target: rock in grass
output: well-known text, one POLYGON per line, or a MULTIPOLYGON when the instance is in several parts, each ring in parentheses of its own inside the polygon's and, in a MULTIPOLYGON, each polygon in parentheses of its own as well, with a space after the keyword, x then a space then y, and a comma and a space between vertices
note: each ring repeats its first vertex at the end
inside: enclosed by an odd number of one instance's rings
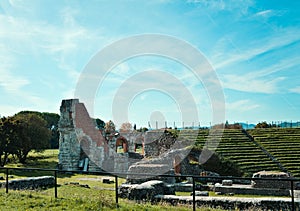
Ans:
MULTIPOLYGON (((195 196, 209 196, 209 192, 207 191, 195 191, 195 196)), ((193 196, 193 192, 189 195, 193 196)))

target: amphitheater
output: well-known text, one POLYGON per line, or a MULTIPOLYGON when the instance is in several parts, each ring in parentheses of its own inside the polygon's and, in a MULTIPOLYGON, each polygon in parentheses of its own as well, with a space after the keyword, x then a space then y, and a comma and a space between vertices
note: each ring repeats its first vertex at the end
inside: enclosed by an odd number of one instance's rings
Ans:
MULTIPOLYGON (((289 173, 292 177, 300 178, 300 128, 268 128, 264 129, 252 129, 248 130, 232 129, 225 129, 218 147, 216 151, 219 154, 223 157, 234 162, 245 174, 245 176, 252 176, 253 173, 261 171, 281 171, 289 173)), ((201 147, 203 146, 208 135, 209 130, 199 130, 199 134, 195 145, 201 147)), ((184 135, 188 138, 189 134, 187 133, 184 135)))

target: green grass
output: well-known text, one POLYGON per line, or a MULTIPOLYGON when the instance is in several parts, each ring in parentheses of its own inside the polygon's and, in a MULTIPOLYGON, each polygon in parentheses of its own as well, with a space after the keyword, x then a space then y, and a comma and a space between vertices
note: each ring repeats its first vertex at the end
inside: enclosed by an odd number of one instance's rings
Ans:
MULTIPOLYGON (((118 209, 116 207, 115 198, 114 183, 108 184, 102 183, 102 179, 108 177, 102 176, 75 174, 63 174, 59 173, 57 181, 58 183, 58 198, 54 198, 54 188, 35 190, 22 190, 18 191, 10 189, 7 195, 4 188, 0 188, 0 210, 27 211, 34 210, 80 210, 131 210, 135 211, 144 210, 152 211, 167 210, 191 210, 191 205, 180 205, 174 206, 164 203, 153 204, 149 203, 136 203, 138 202, 119 198, 118 209)), ((58 161, 57 157, 58 153, 58 150, 47 150, 42 153, 30 153, 26 164, 11 163, 6 167, 37 168, 55 168, 58 161)), ((29 171, 22 171, 10 170, 10 175, 13 175, 14 178, 18 178, 30 176, 53 175, 53 172, 29 171)), ((202 207, 196 210, 213 210, 218 211, 221 209, 214 209, 207 207, 202 207)), ((126 180, 118 177, 118 183, 121 184, 126 180)), ((5 177, 3 170, 0 175, 5 177)), ((109 179, 114 181, 114 176, 109 179)))
POLYGON ((282 164, 282 166, 286 168, 294 177, 299 178, 300 176, 300 168, 297 168, 298 164, 300 161, 300 128, 270 128, 268 129, 259 129, 249 130, 248 132, 253 136, 255 141, 256 141, 262 146, 282 164))

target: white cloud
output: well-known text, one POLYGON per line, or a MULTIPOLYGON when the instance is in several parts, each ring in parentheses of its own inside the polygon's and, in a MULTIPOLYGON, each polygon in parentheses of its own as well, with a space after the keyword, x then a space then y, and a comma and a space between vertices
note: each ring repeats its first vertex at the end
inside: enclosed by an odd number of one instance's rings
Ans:
POLYGON ((197 4, 201 4, 205 6, 206 8, 216 12, 223 11, 221 10, 229 11, 233 11, 237 13, 243 14, 247 14, 250 7, 254 5, 254 1, 252 0, 230 0, 226 1, 222 0, 188 0, 188 2, 197 4))
POLYGON ((269 94, 278 92, 277 83, 285 79, 284 77, 279 77, 272 79, 255 78, 252 74, 239 75, 235 75, 230 74, 222 76, 222 84, 224 88, 230 89, 247 92, 258 93, 267 93, 269 94))
POLYGON ((257 108, 261 106, 257 104, 250 101, 251 100, 245 99, 247 100, 241 100, 229 103, 226 103, 226 110, 230 111, 239 112, 244 112, 252 110, 257 108))
POLYGON ((272 65, 258 71, 252 71, 246 74, 241 74, 237 75, 233 74, 224 74, 221 76, 223 87, 226 88, 235 90, 248 92, 267 93, 274 93, 278 92, 278 83, 286 79, 285 77, 271 77, 277 72, 279 72, 300 64, 300 56, 296 56, 290 58, 284 59, 272 65))
POLYGON ((253 17, 265 18, 269 18, 275 16, 281 16, 287 11, 279 10, 274 10, 270 9, 268 10, 263 10, 254 14, 253 17))
POLYGON ((289 89, 290 92, 300 94, 300 86, 299 86, 289 89))
POLYGON ((212 59, 214 68, 218 70, 226 67, 232 65, 252 59, 257 56, 288 45, 295 42, 299 41, 300 39, 298 35, 300 31, 298 28, 290 28, 286 29, 280 33, 276 34, 270 38, 270 37, 256 41, 249 42, 247 45, 241 46, 236 46, 228 35, 220 39, 215 47, 214 52, 216 52, 212 59))
POLYGON ((261 70, 250 74, 254 75, 254 77, 262 77, 273 74, 277 72, 286 70, 287 69, 295 66, 300 65, 300 56, 296 55, 297 56, 292 56, 285 59, 285 58, 281 60, 277 61, 278 62, 261 70))
POLYGON ((255 14, 254 16, 260 16, 265 17, 272 16, 270 15, 274 12, 271 10, 263 10, 265 11, 261 11, 255 14))
POLYGON ((29 80, 21 76, 13 74, 13 65, 15 61, 13 56, 11 54, 7 48, 7 47, 2 44, 0 44, 0 76, 1 74, 0 81, 0 86, 4 88, 4 90, 10 94, 17 94, 22 88, 24 86, 30 83, 29 80))

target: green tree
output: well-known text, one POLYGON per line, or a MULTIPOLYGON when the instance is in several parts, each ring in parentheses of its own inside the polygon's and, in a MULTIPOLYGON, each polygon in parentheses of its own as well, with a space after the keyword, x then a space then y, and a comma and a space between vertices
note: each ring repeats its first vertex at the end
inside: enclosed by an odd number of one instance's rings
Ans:
POLYGON ((264 121, 264 122, 259 123, 254 127, 257 128, 270 128, 271 126, 271 125, 264 121))
POLYGON ((22 113, 14 116, 18 123, 16 130, 17 135, 16 138, 16 151, 15 153, 21 163, 25 163, 27 158, 28 153, 33 150, 36 151, 42 151, 47 148, 49 148, 49 140, 51 136, 51 132, 47 127, 47 122, 40 116, 34 113, 22 114, 22 113))
POLYGON ((108 120, 110 121, 106 123, 105 126, 105 132, 106 134, 110 134, 114 133, 116 129, 115 125, 112 120, 108 120))
POLYGON ((105 127, 105 122, 102 120, 98 118, 96 118, 96 120, 95 118, 96 124, 98 128, 98 129, 102 129, 102 131, 105 127))
POLYGON ((10 117, 7 118, 4 117, 0 119, 0 166, 4 166, 7 162, 8 160, 8 156, 15 153, 16 151, 16 145, 15 140, 17 139, 17 135, 16 130, 18 122, 13 119, 14 118, 10 117))
POLYGON ((60 118, 60 117, 58 114, 54 113, 43 112, 31 111, 22 111, 17 114, 35 114, 41 117, 47 122, 46 127, 50 129, 51 131, 51 136, 49 139, 50 148, 55 149, 57 149, 59 146, 59 139, 58 122, 60 118))

